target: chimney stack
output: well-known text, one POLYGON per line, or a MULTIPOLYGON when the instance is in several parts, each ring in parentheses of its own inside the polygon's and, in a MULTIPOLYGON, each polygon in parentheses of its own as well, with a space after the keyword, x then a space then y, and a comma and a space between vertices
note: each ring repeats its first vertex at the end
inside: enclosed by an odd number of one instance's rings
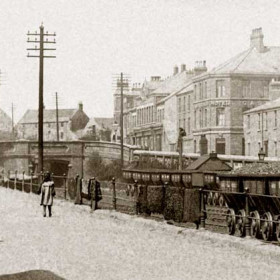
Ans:
POLYGON ((173 75, 174 75, 178 74, 179 70, 178 66, 176 64, 174 67, 173 75))
POLYGON ((264 48, 263 40, 264 36, 262 32, 262 28, 257 28, 252 30, 252 33, 250 37, 250 47, 254 47, 259 52, 264 52, 265 46, 264 48))
POLYGON ((181 72, 184 72, 186 69, 186 65, 185 64, 181 64, 181 72))
POLYGON ((207 71, 206 61, 205 60, 203 61, 197 61, 195 62, 194 73, 195 76, 207 71))
POLYGON ((79 110, 82 111, 83 111, 83 103, 81 102, 79 102, 79 110))

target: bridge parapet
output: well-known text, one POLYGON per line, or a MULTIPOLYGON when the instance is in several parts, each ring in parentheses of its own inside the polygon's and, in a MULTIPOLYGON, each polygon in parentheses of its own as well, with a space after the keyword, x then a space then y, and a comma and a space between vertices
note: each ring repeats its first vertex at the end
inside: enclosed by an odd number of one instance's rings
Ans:
MULTIPOLYGON (((67 166, 70 162, 72 166, 71 173, 83 175, 83 166, 86 159, 91 157, 98 156, 107 162, 119 159, 121 152, 119 143, 92 141, 68 141, 50 142, 44 141, 44 161, 60 162, 64 161, 67 166)), ((38 143, 34 141, 18 140, 20 141, 10 141, 0 142, 0 160, 1 158, 0 166, 6 170, 15 170, 15 169, 28 171, 30 164, 36 164, 38 152, 38 143)), ((124 161, 129 162, 133 156, 133 151, 137 148, 134 146, 124 145, 124 161)))

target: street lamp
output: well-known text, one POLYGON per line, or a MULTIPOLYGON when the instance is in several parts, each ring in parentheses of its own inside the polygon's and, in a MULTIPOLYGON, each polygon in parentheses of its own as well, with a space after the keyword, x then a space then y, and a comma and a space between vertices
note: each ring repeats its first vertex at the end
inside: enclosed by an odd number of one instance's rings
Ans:
POLYGON ((178 144, 179 160, 179 170, 182 170, 183 165, 182 162, 183 146, 183 137, 186 136, 186 133, 184 129, 180 127, 179 130, 178 140, 178 144))
POLYGON ((264 159, 266 155, 265 152, 264 153, 262 146, 258 154, 259 160, 259 162, 264 162, 264 159))

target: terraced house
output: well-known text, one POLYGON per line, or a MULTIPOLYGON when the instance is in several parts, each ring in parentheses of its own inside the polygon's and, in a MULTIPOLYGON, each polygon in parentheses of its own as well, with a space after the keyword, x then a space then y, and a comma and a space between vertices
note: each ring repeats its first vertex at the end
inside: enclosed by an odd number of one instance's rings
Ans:
POLYGON ((246 141, 244 136, 243 119, 244 112, 280 97, 279 91, 270 90, 272 82, 280 78, 280 47, 269 47, 264 45, 262 28, 253 29, 249 39, 249 48, 211 70, 207 72, 206 61, 197 61, 192 71, 186 71, 186 66, 182 65, 180 73, 176 65, 173 76, 164 80, 158 80, 158 84, 154 84, 154 90, 150 90, 148 95, 143 94, 144 90, 144 85, 134 99, 138 101, 125 109, 125 129, 126 140, 131 143, 154 150, 176 151, 179 127, 185 128, 186 135, 183 139, 183 151, 187 153, 208 153, 212 151, 222 154, 240 155, 245 154, 246 141))

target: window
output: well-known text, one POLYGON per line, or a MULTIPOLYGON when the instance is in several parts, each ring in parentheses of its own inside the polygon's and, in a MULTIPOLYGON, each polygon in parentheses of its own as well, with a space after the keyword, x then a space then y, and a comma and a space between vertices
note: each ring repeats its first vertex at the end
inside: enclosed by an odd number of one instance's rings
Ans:
POLYGON ((184 96, 183 99, 183 112, 185 112, 186 108, 186 96, 184 96))
POLYGON ((247 115, 247 129, 250 129, 250 115, 247 115))
POLYGON ((188 129, 188 134, 190 134, 190 117, 188 117, 188 126, 187 131, 188 129))
POLYGON ((196 100, 197 89, 197 85, 195 85, 194 88, 194 100, 196 100))
POLYGON ((185 131, 186 127, 186 122, 184 117, 183 122, 183 128, 185 131))
POLYGON ((262 129, 261 128, 261 116, 259 112, 258 114, 258 130, 262 129))
POLYGON ((222 97, 226 96, 225 95, 225 89, 224 80, 217 80, 216 83, 216 96, 217 98, 222 97))
POLYGON ((203 90, 202 83, 200 83, 199 86, 199 92, 200 100, 204 99, 203 98, 203 90))
POLYGON ((198 111, 194 110, 194 127, 196 130, 196 124, 197 112, 198 111))
POLYGON ((50 125, 52 124, 48 123, 48 127, 52 126, 50 125))
POLYGON ((204 87, 204 94, 206 100, 208 98, 207 89, 207 82, 205 82, 204 87))
POLYGON ((276 129, 277 125, 277 112, 275 109, 274 114, 274 126, 276 129))
POLYGON ((268 124, 267 111, 265 114, 265 130, 269 129, 268 128, 268 124))
POLYGON ((64 133, 62 131, 60 134, 60 139, 63 139, 64 135, 64 133))
POLYGON ((263 92, 263 96, 261 97, 267 97, 269 95, 269 91, 268 86, 264 86, 263 92))
POLYGON ((190 95, 188 95, 188 111, 190 111, 190 95))
POLYGON ((65 126, 64 125, 64 122, 61 122, 61 127, 65 126))
POLYGON ((251 93, 251 85, 250 81, 243 81, 242 97, 250 97, 251 93))
POLYGON ((178 111, 180 114, 181 110, 181 99, 179 96, 178 101, 178 111))
POLYGON ((207 109, 204 109, 204 126, 207 127, 207 120, 208 122, 207 115, 207 109))
POLYGON ((225 126, 225 109, 223 108, 217 108, 216 111, 216 125, 219 126, 225 126))
POLYGON ((251 153, 251 146, 249 142, 248 144, 248 153, 249 157, 251 153))
POLYGON ((35 123, 35 128, 37 128, 37 123, 35 123))
POLYGON ((275 157, 277 157, 277 141, 275 141, 274 144, 275 157))
POLYGON ((199 128, 203 127, 202 126, 202 111, 203 110, 199 109, 199 128))
POLYGON ((196 148, 197 144, 196 146, 196 140, 194 140, 194 153, 198 152, 197 151, 196 148))

